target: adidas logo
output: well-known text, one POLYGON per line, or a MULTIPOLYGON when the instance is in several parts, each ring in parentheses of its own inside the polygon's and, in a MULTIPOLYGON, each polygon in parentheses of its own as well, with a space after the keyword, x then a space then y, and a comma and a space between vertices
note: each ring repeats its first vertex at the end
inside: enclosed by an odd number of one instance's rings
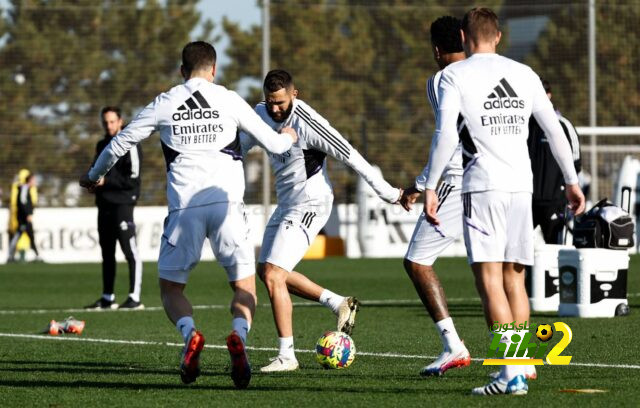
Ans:
POLYGON ((502 78, 494 89, 494 91, 487 96, 488 100, 483 105, 486 110, 506 108, 514 108, 523 109, 525 104, 523 100, 518 98, 518 96, 514 90, 506 80, 505 78, 502 78))
POLYGON ((443 336, 449 334, 450 332, 446 329, 445 329, 441 332, 441 336, 442 334, 443 336))
POLYGON ((199 119, 215 119, 219 118, 219 112, 216 110, 212 110, 211 107, 203 96, 199 91, 195 91, 184 103, 177 108, 178 112, 176 112, 172 115, 172 119, 175 121, 199 119))

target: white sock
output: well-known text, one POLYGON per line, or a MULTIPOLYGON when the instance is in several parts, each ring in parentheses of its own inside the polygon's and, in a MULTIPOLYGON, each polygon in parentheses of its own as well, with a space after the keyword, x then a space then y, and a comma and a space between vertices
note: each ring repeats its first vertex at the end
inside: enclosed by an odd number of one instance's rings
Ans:
MULTIPOLYGON (((518 375, 524 375, 525 371, 525 366, 519 365, 503 365, 500 375, 500 381, 508 382, 514 378, 518 375)), ((518 331, 512 330, 506 330, 503 336, 503 342, 507 344, 507 352, 512 343, 511 336, 515 334, 521 335, 518 331)), ((514 353, 514 356, 509 358, 516 358, 514 353)))
POLYGON ((244 344, 245 342, 246 345, 246 340, 248 333, 250 329, 250 324, 245 318, 237 317, 232 319, 232 330, 235 330, 241 338, 244 344))
POLYGON ((178 330, 182 335, 185 343, 192 332, 195 328, 195 324, 192 316, 184 316, 176 321, 176 326, 178 330))
POLYGON ((454 325, 451 316, 435 323, 438 332, 445 351, 457 350, 462 347, 462 343, 458 335, 454 325))
POLYGON ((292 336, 288 337, 279 337, 279 356, 284 357, 288 359, 295 359, 294 345, 292 336))
POLYGON ((140 298, 139 294, 129 293, 128 297, 132 299, 132 300, 136 302, 140 302, 140 298))
POLYGON ((335 315, 336 313, 337 315, 340 304, 344 301, 345 298, 339 295, 338 295, 327 289, 324 289, 320 296, 319 301, 321 304, 331 309, 335 315))
POLYGON ((113 294, 104 294, 103 292, 102 297, 104 300, 112 302, 115 301, 115 295, 113 294))

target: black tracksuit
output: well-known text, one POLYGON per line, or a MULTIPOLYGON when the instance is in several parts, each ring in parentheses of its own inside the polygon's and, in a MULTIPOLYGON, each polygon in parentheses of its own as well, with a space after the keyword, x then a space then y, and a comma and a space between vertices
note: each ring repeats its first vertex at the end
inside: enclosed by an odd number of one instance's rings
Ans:
MULTIPOLYGON (((116 241, 118 241, 127 261, 129 269, 130 294, 135 293, 139 294, 142 275, 142 264, 139 257, 136 245, 136 234, 133 216, 133 210, 140 193, 140 174, 142 155, 142 148, 138 145, 122 157, 105 176, 105 181, 104 185, 96 189, 96 202, 98 209, 98 229, 103 261, 102 267, 103 285, 103 294, 113 294, 116 270, 116 261, 115 257, 116 241)), ((106 136, 96 145, 96 159, 111 140, 111 136, 106 136)))
POLYGON ((11 238, 9 252, 9 259, 13 261, 15 254, 17 244, 23 232, 26 232, 30 240, 31 249, 35 252, 36 256, 40 256, 36 246, 34 232, 32 222, 28 220, 28 217, 33 215, 34 208, 34 204, 32 201, 30 187, 27 183, 20 185, 18 190, 17 211, 18 228, 16 232, 11 238))
MULTIPOLYGON (((533 175, 533 189, 532 204, 534 228, 540 224, 544 239, 547 244, 562 244, 562 233, 565 223, 565 211, 567 204, 564 180, 561 170, 552 154, 546 136, 534 117, 530 117, 528 145, 533 175)), ((569 121, 564 118, 560 118, 560 124, 571 146, 576 172, 581 172, 581 161, 579 148, 578 135, 569 121)))

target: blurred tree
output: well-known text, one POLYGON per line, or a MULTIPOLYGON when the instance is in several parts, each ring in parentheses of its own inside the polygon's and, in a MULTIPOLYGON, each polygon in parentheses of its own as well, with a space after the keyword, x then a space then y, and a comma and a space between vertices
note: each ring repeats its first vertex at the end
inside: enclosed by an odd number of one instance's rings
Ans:
MULTIPOLYGON (((2 40, 0 47, 0 122, 3 147, 0 151, 0 185, 7 186, 19 167, 27 167, 43 176, 42 194, 49 205, 65 205, 65 189, 69 183, 75 183, 79 175, 86 170, 94 155, 96 142, 103 134, 99 119, 99 109, 106 104, 122 106, 126 122, 158 94, 182 81, 179 74, 181 48, 189 41, 194 27, 199 24, 200 15, 196 8, 197 0, 12 0, 2 19, 2 40)), ((145 157, 143 168, 142 203, 164 204, 164 164, 158 141, 153 138, 144 143, 145 157)), ((213 25, 209 21, 203 25, 201 38, 209 39, 213 25)), ((94 199, 85 194, 81 202, 88 205, 94 199)))
MULTIPOLYGON (((640 121, 640 77, 636 74, 640 69, 640 59, 638 55, 639 36, 632 33, 638 33, 638 21, 640 21, 640 2, 633 0, 608 0, 596 2, 596 47, 597 69, 596 73, 597 105, 597 122, 599 126, 637 126, 640 121)), ((589 126, 588 53, 588 6, 586 2, 578 4, 568 4, 550 15, 550 20, 538 42, 535 50, 525 62, 551 83, 554 101, 563 114, 572 120, 575 126, 589 126)))
MULTIPOLYGON (((404 0, 382 1, 348 0, 315 0, 309 1, 271 0, 271 68, 282 68, 291 72, 300 92, 299 96, 325 117, 346 137, 374 163, 380 165, 387 180, 398 185, 410 184, 426 162, 430 137, 434 127, 433 116, 425 94, 427 78, 438 70, 432 55, 429 31, 431 21, 445 14, 460 16, 469 8, 466 1, 449 1, 446 7, 436 0, 404 0)), ((254 26, 244 32, 236 23, 224 20, 223 28, 230 39, 228 54, 232 62, 224 68, 224 80, 231 88, 249 77, 261 83, 261 28, 254 26)), ((356 179, 351 172, 334 172, 332 178, 339 201, 343 201, 345 189, 353 188, 356 179)), ((252 88, 250 99, 255 103, 262 99, 261 88, 252 88)), ((488 6, 497 7, 502 1, 490 1, 488 6)), ((336 165, 329 160, 330 168, 336 165)))

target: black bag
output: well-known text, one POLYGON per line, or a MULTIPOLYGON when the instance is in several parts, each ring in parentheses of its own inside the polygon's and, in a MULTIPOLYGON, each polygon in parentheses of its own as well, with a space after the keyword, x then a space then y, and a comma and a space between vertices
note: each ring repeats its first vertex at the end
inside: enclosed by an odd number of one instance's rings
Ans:
POLYGON ((573 242, 576 248, 598 248, 624 250, 634 246, 634 222, 627 212, 616 206, 610 202, 605 198, 599 202, 591 209, 581 216, 577 217, 574 222, 573 235, 573 242))

